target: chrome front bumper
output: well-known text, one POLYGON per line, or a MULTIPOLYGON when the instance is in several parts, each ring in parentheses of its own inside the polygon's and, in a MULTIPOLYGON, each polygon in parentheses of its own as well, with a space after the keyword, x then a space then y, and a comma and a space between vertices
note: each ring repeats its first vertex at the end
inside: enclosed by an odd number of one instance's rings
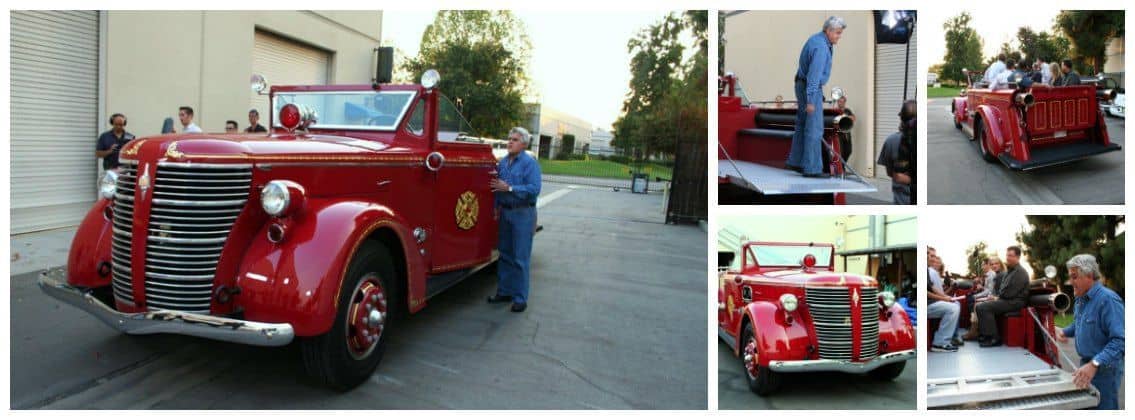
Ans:
POLYGON ((66 284, 67 273, 65 267, 42 272, 39 277, 38 285, 46 294, 88 312, 109 326, 127 334, 138 335, 165 333, 185 335, 256 346, 285 346, 294 339, 294 328, 289 323, 261 323, 221 317, 168 310, 159 310, 137 313, 125 313, 117 311, 96 298, 88 291, 66 284))
POLYGON ((788 373, 826 371, 836 371, 848 373, 865 373, 887 364, 901 362, 916 358, 916 350, 907 350, 883 354, 867 362, 855 362, 831 360, 778 361, 771 361, 768 365, 771 371, 788 373))

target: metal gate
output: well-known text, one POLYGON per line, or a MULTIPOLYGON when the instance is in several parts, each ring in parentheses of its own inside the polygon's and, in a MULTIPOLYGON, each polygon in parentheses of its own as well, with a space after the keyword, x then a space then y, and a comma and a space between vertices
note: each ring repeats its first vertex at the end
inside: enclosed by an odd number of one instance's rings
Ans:
POLYGON ((696 138, 679 139, 676 146, 676 153, 671 184, 671 188, 666 207, 666 223, 696 223, 701 220, 707 220, 708 212, 708 177, 708 151, 707 138, 696 138))

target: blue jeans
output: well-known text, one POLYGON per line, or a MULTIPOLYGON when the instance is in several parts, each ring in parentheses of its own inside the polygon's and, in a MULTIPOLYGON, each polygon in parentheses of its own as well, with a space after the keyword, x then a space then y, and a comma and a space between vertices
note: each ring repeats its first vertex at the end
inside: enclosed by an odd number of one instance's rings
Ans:
POLYGON ((936 301, 927 305, 927 319, 940 318, 939 326, 933 337, 932 345, 941 347, 951 344, 951 340, 956 336, 958 320, 960 313, 960 307, 957 303, 941 301, 936 301))
MULTIPOLYGON (((1100 401, 1096 409, 1101 410, 1118 410, 1118 392, 1123 376, 1122 361, 1112 365, 1101 365, 1090 383, 1096 387, 1100 394, 1100 401)), ((1091 358, 1082 358, 1081 365, 1090 363, 1091 358)))
POLYGON ((806 84, 799 80, 795 84, 795 90, 797 109, 794 132, 787 164, 802 168, 804 174, 814 174, 822 172, 823 168, 822 154, 823 114, 823 99, 820 95, 813 104, 814 110, 810 115, 806 111, 807 104, 806 84))
POLYGON ((497 295, 512 296, 513 303, 526 303, 528 298, 530 273, 529 267, 536 217, 536 207, 522 207, 511 209, 500 208, 498 249, 500 256, 498 264, 498 284, 497 295))

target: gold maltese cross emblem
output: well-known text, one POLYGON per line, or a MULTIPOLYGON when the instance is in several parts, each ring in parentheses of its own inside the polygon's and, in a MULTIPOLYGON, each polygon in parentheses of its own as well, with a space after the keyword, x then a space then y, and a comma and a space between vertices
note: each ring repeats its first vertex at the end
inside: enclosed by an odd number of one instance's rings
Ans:
POLYGON ((471 191, 466 191, 458 197, 455 208, 455 218, 458 227, 463 230, 469 230, 476 224, 478 216, 479 209, 477 196, 471 191))
POLYGON ((853 292, 852 298, 854 305, 859 306, 860 296, 858 293, 858 289, 854 289, 853 292))
POLYGON ((141 190, 142 194, 146 193, 150 187, 151 181, 149 174, 149 164, 146 164, 138 181, 137 186, 141 190))

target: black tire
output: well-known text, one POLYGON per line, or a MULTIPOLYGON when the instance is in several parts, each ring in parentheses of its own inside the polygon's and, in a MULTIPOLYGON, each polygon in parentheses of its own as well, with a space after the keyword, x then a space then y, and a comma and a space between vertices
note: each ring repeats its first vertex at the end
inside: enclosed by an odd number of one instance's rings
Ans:
POLYGON ((885 365, 868 372, 868 376, 877 381, 891 381, 901 375, 905 367, 906 361, 894 363, 885 365))
POLYGON ((974 139, 978 142, 980 153, 983 159, 988 162, 994 162, 998 159, 988 150, 985 137, 986 137, 983 121, 979 120, 974 120, 974 139))
POLYGON ((340 288, 336 317, 330 330, 322 335, 301 340, 301 346, 305 370, 308 376, 319 385, 342 391, 349 390, 368 380, 377 368, 384 354, 393 319, 400 309, 401 296, 391 255, 382 242, 368 241, 362 244, 350 262, 340 288), (378 292, 384 294, 386 314, 376 343, 367 346, 368 350, 360 354, 352 349, 348 334, 356 327, 348 327, 348 317, 352 307, 361 308, 368 296, 360 286, 368 290, 373 289, 376 277, 381 286, 378 292))
POLYGON ((775 392, 780 386, 781 379, 779 374, 770 370, 767 366, 756 366, 756 375, 754 376, 746 366, 747 364, 744 359, 746 353, 746 349, 751 340, 755 342, 755 337, 753 328, 751 324, 747 324, 744 329, 740 338, 742 358, 742 369, 748 383, 750 390, 760 396, 766 396, 775 392))

